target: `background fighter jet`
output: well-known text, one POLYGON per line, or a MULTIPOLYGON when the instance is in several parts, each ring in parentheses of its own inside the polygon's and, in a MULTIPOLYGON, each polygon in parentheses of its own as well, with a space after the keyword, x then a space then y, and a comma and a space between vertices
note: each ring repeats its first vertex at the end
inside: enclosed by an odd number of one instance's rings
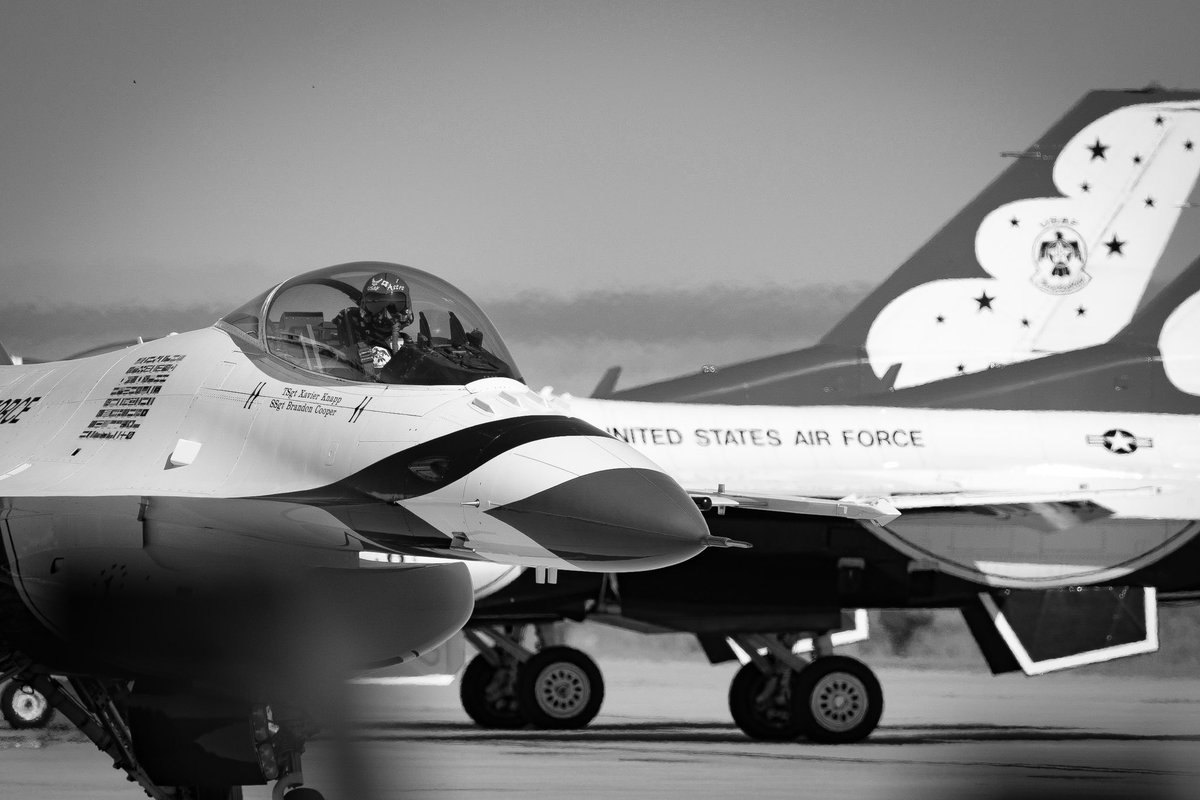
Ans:
MULTIPOLYGON (((1101 483, 1077 475, 1093 455, 1131 454, 1157 440, 1101 419, 1059 419, 1037 414, 1028 421, 986 415, 898 417, 893 404, 941 407, 946 396, 965 408, 1000 381, 1023 387, 1018 375, 1080 367, 1074 356, 1040 356, 1107 340, 1131 315, 1200 170, 1196 92, 1091 93, 814 348, 622 392, 611 392, 612 375, 597 396, 613 399, 756 405, 753 409, 615 404, 568 399, 569 407, 650 454, 717 511, 708 516, 717 533, 754 543, 755 548, 633 579, 584 579, 539 593, 520 580, 478 605, 472 627, 481 655, 463 677, 463 706, 482 725, 578 726, 596 712, 603 689, 596 666, 575 650, 551 647, 533 654, 498 624, 590 616, 639 631, 693 631, 714 661, 733 657, 729 637, 754 659, 730 689, 734 719, 752 736, 787 739, 801 732, 826 742, 862 738, 877 723, 882 695, 872 675, 858 662, 819 657, 810 669, 791 653, 791 644, 811 632, 825 655, 845 607, 961 606, 995 668, 1040 671, 1154 648, 1154 590, 1103 587, 1086 592, 1015 591, 1010 588, 1127 581, 1132 570, 1161 558, 1193 535, 1194 510, 1142 498, 1175 478, 1136 476, 1100 500, 1101 483), (1069 218, 1094 276, 1070 289, 1046 285, 1039 271, 1040 246, 1069 218), (578 677, 574 705, 552 706, 535 688, 556 663, 567 663, 578 677), (1142 277, 1116 291, 1133 236, 1144 244, 1134 268, 1142 277), (961 459, 928 438, 934 419, 964 449, 961 459), (837 498, 845 521, 804 517, 837 498), (983 452, 1008 473, 969 474, 983 452), (789 408, 817 402, 867 403, 873 409, 789 408), (1168 217, 1154 216, 1159 188, 1174 198, 1168 217), (1129 171, 1105 182, 1089 171, 1116 166, 1129 171), (1046 207, 1044 226, 1029 230, 1029 210, 1046 207), (1140 512, 1160 521, 1143 524, 1120 519, 1140 512), (992 364, 1029 363, 963 376, 992 364), (893 390, 954 374, 922 389, 893 390), (972 386, 990 387, 964 397, 955 392, 972 386), (1163 172, 1146 167, 1152 150, 1163 172), (906 512, 890 523, 887 507, 906 512), (1066 623, 1078 636, 1062 637, 1066 623)), ((1109 349, 1087 356, 1101 370, 1134 343, 1139 358, 1155 352, 1156 324, 1143 316, 1109 349)), ((1090 394, 1062 386, 1051 396, 1024 394, 1027 408, 1086 409, 1090 394)), ((1189 288, 1181 282, 1162 294, 1177 303, 1189 288)), ((1150 411, 1140 395, 1125 411, 1150 411)), ((1191 357, 1177 343, 1175 365, 1191 357)), ((1100 458, 1097 475, 1114 466, 1100 458)))
POLYGON ((462 679, 463 705, 483 725, 574 726, 599 708, 587 683, 600 675, 583 654, 554 646, 532 656, 498 626, 587 617, 644 632, 694 632, 713 661, 734 657, 729 640, 752 657, 730 686, 730 706, 736 723, 757 739, 807 737, 822 742, 857 741, 870 733, 882 710, 882 688, 865 664, 830 653, 829 633, 842 627, 842 608, 961 607, 993 670, 1023 669, 1032 674, 1156 649, 1156 592, 1172 597, 1195 596, 1197 563, 1200 383, 1200 260, 1109 343, 837 406, 744 406, 654 403, 562 398, 564 409, 611 431, 647 431, 637 446, 679 480, 705 509, 712 534, 752 544, 754 549, 711 555, 646 575, 574 579, 538 593, 522 579, 478 603, 472 624, 482 654, 462 679), (530 675, 552 663, 573 665, 578 702, 553 704, 530 675), (497 692, 502 656, 514 660, 517 693, 497 692), (801 638, 817 638, 816 658, 809 664, 791 652, 801 638))
POLYGON ((155 798, 240 798, 240 786, 278 779, 277 794, 302 782, 299 756, 338 680, 352 670, 404 661, 434 648, 461 627, 471 611, 471 581, 463 564, 380 565, 361 556, 375 554, 441 555, 533 566, 549 576, 560 569, 636 570, 675 564, 714 543, 692 499, 645 457, 585 422, 564 416, 527 389, 497 332, 471 299, 433 275, 395 265, 359 262, 312 272, 282 283, 207 328, 79 360, 0 368, 0 676, 34 688, 155 798), (378 327, 383 341, 360 341, 378 327))

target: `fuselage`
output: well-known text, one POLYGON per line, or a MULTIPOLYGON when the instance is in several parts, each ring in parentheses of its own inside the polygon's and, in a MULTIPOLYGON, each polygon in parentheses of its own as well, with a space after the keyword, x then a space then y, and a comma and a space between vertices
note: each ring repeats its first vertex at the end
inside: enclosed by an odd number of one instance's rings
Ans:
MULTIPOLYGON (((420 552, 448 552, 532 566, 571 568, 595 559, 612 569, 660 566, 699 551, 702 526, 685 496, 676 490, 659 532, 639 531, 639 521, 626 513, 608 531, 594 509, 577 508, 581 535, 574 541, 569 528, 547 538, 533 508, 506 518, 503 510, 539 496, 547 514, 557 492, 623 487, 645 503, 671 487, 665 478, 648 485, 659 469, 635 451, 563 415, 516 380, 493 377, 462 386, 388 385, 331 381, 286 367, 234 340, 228 332, 214 328, 174 336, 111 353, 75 361, 1 368, 0 495, 10 498, 125 497, 275 500, 309 508, 307 526, 342 547, 348 534, 367 548, 420 552)), ((569 519, 570 507, 556 511, 569 519)))
MULTIPOLYGON (((908 556, 959 577, 996 585, 1029 587, 1112 580, 1164 557, 1195 536, 1200 515, 1200 421, 1191 415, 1045 411, 986 411, 858 406, 782 407, 655 403, 565 398, 569 411, 634 446, 664 468, 689 491, 827 497, 904 498, 909 510, 885 526, 868 526, 908 556)), ((721 533, 719 520, 709 519, 715 533, 721 533)))
POLYGON ((1200 420, 1192 416, 1168 414, 955 410, 858 406, 741 406, 629 402, 567 398, 569 412, 588 421, 650 456, 689 489, 715 491, 718 482, 732 492, 786 492, 831 497, 920 493, 1096 491, 1168 484, 1180 487, 1180 492, 1159 494, 1149 506, 1130 497, 1115 503, 1132 517, 1139 509, 1155 518, 1194 518, 1200 515, 1200 496, 1182 490, 1200 480, 1200 420))

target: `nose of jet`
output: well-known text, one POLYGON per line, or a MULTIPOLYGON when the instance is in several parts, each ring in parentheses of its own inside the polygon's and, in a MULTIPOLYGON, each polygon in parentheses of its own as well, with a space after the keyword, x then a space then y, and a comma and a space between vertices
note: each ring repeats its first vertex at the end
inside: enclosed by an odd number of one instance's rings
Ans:
POLYGON ((529 442, 506 453, 493 464, 489 503, 482 507, 486 516, 519 533, 575 568, 616 572, 659 568, 681 562, 702 551, 709 530, 695 503, 677 483, 636 450, 597 431, 594 436, 564 436, 529 442))
POLYGON ((644 468, 620 467, 577 476, 518 501, 489 510, 488 514, 521 532, 563 560, 582 568, 617 572, 660 568, 678 563, 700 553, 709 529, 694 503, 674 481, 660 471, 644 468))

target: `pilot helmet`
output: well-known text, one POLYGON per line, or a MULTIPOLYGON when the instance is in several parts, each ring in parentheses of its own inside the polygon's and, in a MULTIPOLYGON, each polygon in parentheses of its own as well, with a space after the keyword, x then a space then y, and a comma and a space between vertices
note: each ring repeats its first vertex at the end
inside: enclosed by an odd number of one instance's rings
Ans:
POLYGON ((402 325, 408 325, 414 320, 410 302, 408 286, 402 278, 392 272, 381 272, 372 276, 364 286, 359 306, 369 319, 376 322, 388 322, 392 319, 398 319, 402 325))

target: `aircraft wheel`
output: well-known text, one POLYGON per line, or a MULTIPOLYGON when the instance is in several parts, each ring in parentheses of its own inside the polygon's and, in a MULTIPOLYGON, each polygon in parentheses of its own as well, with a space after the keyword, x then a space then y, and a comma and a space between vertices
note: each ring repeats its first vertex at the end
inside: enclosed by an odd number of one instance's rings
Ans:
POLYGON ((793 699, 796 690, 797 672, 785 669, 776 669, 769 673, 764 673, 752 662, 743 666, 734 677, 729 690, 729 707, 734 720, 740 729, 753 739, 772 741, 785 741, 797 738, 802 733, 793 708, 793 699))
POLYGON ((519 706, 527 721, 539 728, 570 729, 585 727, 598 713, 604 697, 604 685, 600 670, 592 659, 584 653, 573 648, 557 646, 543 649, 520 666, 518 681, 519 706))
POLYGON ((54 713, 52 708, 43 696, 32 688, 16 681, 6 683, 0 695, 0 711, 13 729, 26 729, 46 727, 54 713))
POLYGON ((498 667, 492 664, 482 656, 478 655, 473 658, 464 671, 460 684, 460 700, 466 713, 481 727, 495 729, 511 729, 521 727, 525 721, 519 706, 516 685, 516 662, 510 665, 507 660, 498 667))
POLYGON ((857 742, 866 738, 876 727, 883 712, 883 693, 879 682, 871 669, 858 660, 844 656, 828 656, 814 660, 800 672, 793 693, 794 712, 799 722, 804 736, 814 742, 831 744, 857 742))

